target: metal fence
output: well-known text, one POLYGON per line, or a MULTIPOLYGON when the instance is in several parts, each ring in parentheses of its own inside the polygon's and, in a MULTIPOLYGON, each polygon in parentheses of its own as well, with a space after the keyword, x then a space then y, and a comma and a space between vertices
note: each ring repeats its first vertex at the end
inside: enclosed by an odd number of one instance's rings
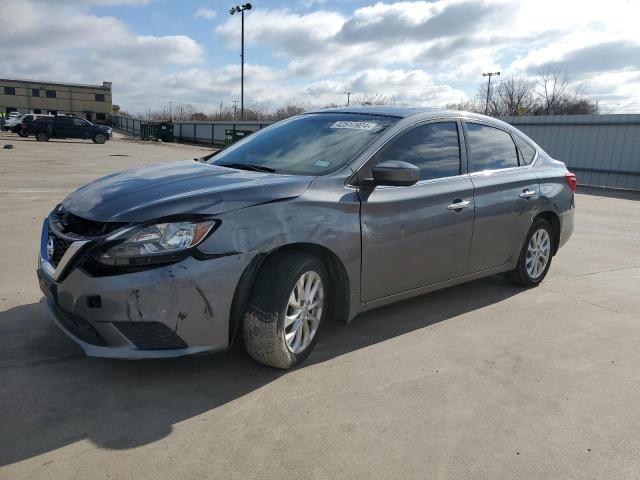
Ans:
MULTIPOLYGON (((221 146, 225 144, 225 135, 227 130, 236 130, 255 131, 269 125, 274 122, 260 121, 182 121, 178 122, 173 122, 174 130, 174 136, 177 140, 194 143, 198 143, 221 146)), ((116 116, 114 119, 114 126, 135 135, 139 135, 141 120, 128 117, 122 117, 116 116)))
POLYGON ((612 114, 608 115, 544 116, 534 117, 504 117, 503 120, 513 125, 531 138, 553 157, 566 163, 569 169, 577 174, 578 184, 623 189, 640 190, 640 114, 612 114))
MULTIPOLYGON (((640 190, 640 115, 627 114, 602 115, 548 116, 530 117, 503 117, 502 119, 518 128, 534 140, 553 157, 563 161, 577 174, 579 183, 585 185, 634 190, 640 190)), ((193 121, 189 122, 174 122, 174 134, 177 140, 215 145, 223 145, 225 141, 225 131, 233 129, 255 131, 268 125, 272 122, 248 121, 193 121)), ((115 126, 136 135, 140 134, 140 120, 126 117, 115 116, 113 121, 115 126)))

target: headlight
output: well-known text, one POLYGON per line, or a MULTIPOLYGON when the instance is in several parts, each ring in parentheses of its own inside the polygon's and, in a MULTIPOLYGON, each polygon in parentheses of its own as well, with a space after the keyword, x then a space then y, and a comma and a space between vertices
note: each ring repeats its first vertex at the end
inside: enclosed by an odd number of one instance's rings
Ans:
POLYGON ((196 222, 191 221, 159 223, 136 230, 130 233, 126 239, 108 249, 97 258, 99 262, 109 265, 140 265, 170 261, 178 257, 187 250, 199 244, 207 235, 216 223, 215 219, 206 221, 196 222))

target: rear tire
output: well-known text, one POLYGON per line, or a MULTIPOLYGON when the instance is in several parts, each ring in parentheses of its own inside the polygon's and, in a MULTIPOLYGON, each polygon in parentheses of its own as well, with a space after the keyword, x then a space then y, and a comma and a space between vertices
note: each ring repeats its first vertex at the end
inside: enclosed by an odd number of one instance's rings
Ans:
POLYGON ((93 142, 97 144, 104 144, 106 141, 106 136, 103 134, 96 134, 93 138, 93 142))
POLYGON ((37 141, 44 142, 45 142, 49 141, 49 137, 47 133, 45 132, 39 132, 36 135, 36 137, 37 141))
POLYGON ((302 362, 312 350, 318 338, 318 332, 327 314, 326 302, 330 288, 326 268, 320 260, 312 255, 300 252, 292 252, 267 258, 260 270, 251 291, 243 318, 243 336, 246 349, 251 357, 261 363, 281 369, 288 369, 302 362))
POLYGON ((24 138, 28 137, 28 133, 23 130, 25 129, 21 129, 18 134, 19 134, 20 137, 24 138))
POLYGON ((547 274, 551 264, 553 251, 555 246, 552 228, 548 222, 542 218, 538 218, 533 222, 523 246, 516 268, 506 273, 507 279, 513 284, 524 287, 533 287, 538 285, 543 281, 547 274))

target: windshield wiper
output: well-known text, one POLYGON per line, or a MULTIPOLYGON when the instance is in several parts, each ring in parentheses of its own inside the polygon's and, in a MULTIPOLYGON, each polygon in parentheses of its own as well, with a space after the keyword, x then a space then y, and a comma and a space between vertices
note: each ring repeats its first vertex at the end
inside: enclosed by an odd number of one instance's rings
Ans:
POLYGON ((231 168, 243 170, 271 173, 275 173, 276 171, 275 169, 268 167, 259 165, 239 163, 222 163, 218 164, 214 164, 216 165, 231 168))

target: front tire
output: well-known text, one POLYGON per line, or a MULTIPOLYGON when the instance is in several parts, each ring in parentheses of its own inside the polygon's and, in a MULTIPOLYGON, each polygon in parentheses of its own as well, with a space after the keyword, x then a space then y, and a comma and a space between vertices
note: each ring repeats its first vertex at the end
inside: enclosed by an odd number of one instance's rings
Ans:
POLYGON ((243 318, 243 334, 245 346, 250 356, 261 363, 281 369, 288 369, 302 362, 312 350, 318 338, 318 331, 326 316, 325 302, 330 291, 327 272, 323 263, 313 255, 299 252, 271 256, 265 260, 252 289, 243 318))
POLYGON ((28 137, 28 133, 23 129, 21 129, 18 133, 20 137, 24 138, 28 137))
POLYGON ((47 133, 45 132, 38 132, 36 135, 37 142, 38 141, 43 142, 47 142, 49 139, 49 137, 47 133))
POLYGON ((104 134, 96 134, 93 138, 94 143, 99 144, 103 144, 106 142, 106 138, 104 134))
POLYGON ((550 267, 552 259, 552 253, 554 250, 554 237, 550 224, 542 218, 538 218, 533 223, 530 229, 520 255, 517 266, 514 270, 507 272, 507 279, 512 283, 519 286, 528 287, 533 287, 539 285, 546 276, 550 267))

